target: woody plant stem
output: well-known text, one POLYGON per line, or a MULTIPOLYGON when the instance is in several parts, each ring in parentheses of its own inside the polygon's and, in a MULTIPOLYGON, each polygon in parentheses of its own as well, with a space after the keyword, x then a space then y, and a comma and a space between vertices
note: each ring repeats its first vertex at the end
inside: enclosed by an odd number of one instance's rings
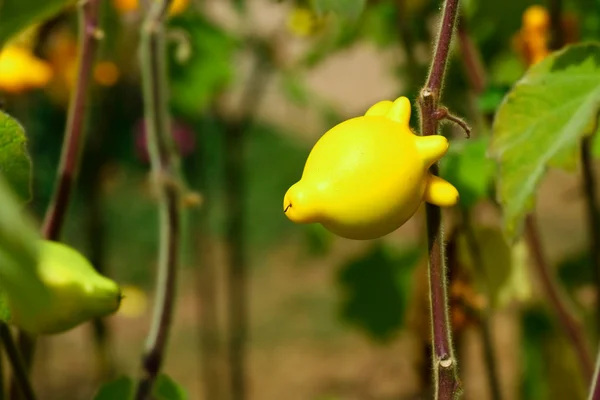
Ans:
MULTIPOLYGON (((433 359, 433 369, 435 385, 435 400, 442 400, 457 399, 462 393, 462 388, 458 378, 457 363, 453 353, 451 330, 448 312, 448 302, 446 278, 447 270, 445 255, 445 247, 441 211, 439 207, 426 203, 426 217, 429 257, 429 279, 430 293, 433 359)), ((443 4, 441 20, 433 58, 425 86, 421 90, 419 98, 419 111, 422 136, 438 135, 440 101, 444 76, 448 60, 450 47, 459 6, 459 0, 445 0, 443 4)), ((430 169, 432 174, 438 175, 438 165, 434 164, 430 169)))
MULTIPOLYGON (((79 4, 79 60, 74 91, 69 106, 66 129, 60 159, 56 182, 51 202, 46 212, 41 232, 45 239, 54 241, 59 240, 66 217, 72 193, 76 182, 85 136, 86 107, 92 71, 98 42, 102 37, 102 32, 99 27, 99 15, 101 0, 81 0, 79 4)), ((30 369, 35 347, 35 339, 24 332, 18 332, 18 344, 26 370, 30 369)), ((13 378, 10 391, 13 399, 18 397, 17 385, 13 378)))
POLYGON ((180 260, 181 219, 181 191, 182 183, 179 170, 179 158, 173 142, 168 105, 168 93, 164 30, 166 14, 171 0, 159 0, 151 3, 141 29, 140 44, 140 64, 141 68, 146 127, 153 180, 158 194, 160 226, 158 265, 158 274, 156 288, 156 304, 149 334, 147 340, 145 353, 142 358, 142 376, 138 383, 135 398, 139 400, 150 399, 153 387, 162 366, 173 316, 175 298, 177 273, 180 260))

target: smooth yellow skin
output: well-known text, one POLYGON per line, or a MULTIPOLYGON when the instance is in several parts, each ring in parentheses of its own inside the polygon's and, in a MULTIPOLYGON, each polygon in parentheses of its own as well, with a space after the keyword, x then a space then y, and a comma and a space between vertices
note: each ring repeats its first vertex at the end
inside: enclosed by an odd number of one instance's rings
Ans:
POLYGON ((409 100, 404 96, 394 101, 382 101, 372 106, 365 115, 342 122, 324 134, 314 146, 308 158, 300 181, 290 187, 284 197, 283 208, 286 215, 291 221, 298 223, 319 223, 334 234, 348 239, 363 240, 375 239, 386 235, 396 230, 412 217, 423 201, 443 207, 456 205, 459 196, 456 188, 446 181, 429 173, 428 168, 446 153, 449 145, 447 139, 442 136, 421 137, 414 134, 409 127, 411 109, 409 100))

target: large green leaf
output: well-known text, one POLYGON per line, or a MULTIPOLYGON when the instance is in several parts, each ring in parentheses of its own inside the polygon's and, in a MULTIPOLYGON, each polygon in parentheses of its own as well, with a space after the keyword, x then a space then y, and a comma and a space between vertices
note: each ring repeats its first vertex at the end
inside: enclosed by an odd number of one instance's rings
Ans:
POLYGON ((0 0, 0 48, 9 40, 14 36, 30 25, 52 17, 59 12, 66 6, 75 4, 77 0, 0 0))
POLYGON ((600 48, 598 44, 587 43, 571 46, 552 54, 546 59, 529 70, 507 95, 495 118, 490 153, 499 162, 498 199, 503 207, 504 229, 508 237, 513 239, 520 233, 524 217, 534 206, 536 189, 549 166, 566 168, 573 167, 578 155, 578 145, 582 136, 590 133, 591 122, 596 118, 600 104, 600 48))
POLYGON ((202 17, 199 13, 185 13, 170 20, 169 27, 174 37, 181 36, 178 43, 172 42, 174 47, 171 47, 169 68, 171 97, 171 104, 177 111, 192 117, 201 114, 212 99, 214 95, 223 89, 233 77, 234 66, 233 53, 237 46, 236 41, 223 30, 202 17))
POLYGON ((356 258, 351 260, 342 267, 338 275, 338 283, 341 287, 343 294, 341 306, 342 317, 351 324, 357 327, 378 341, 383 342, 390 340, 402 328, 411 290, 411 283, 414 270, 423 253, 421 248, 411 248, 401 253, 395 253, 378 241, 368 252, 356 258))
POLYGON ((100 387, 100 388, 94 397, 94 400, 132 400, 134 395, 133 390, 134 392, 133 380, 126 376, 122 376, 112 381, 107 383, 100 387))
POLYGON ((157 400, 185 400, 189 399, 189 397, 185 390, 168 376, 169 375, 164 374, 158 375, 158 377, 154 387, 154 395, 157 400))
POLYGON ((27 151, 25 133, 23 128, 19 123, 4 112, 0 111, 0 174, 2 174, 18 195, 22 201, 28 201, 31 196, 31 161, 27 151))
POLYGON ((458 189, 460 196, 460 203, 462 207, 468 208, 473 206, 480 200, 485 198, 489 195, 496 169, 495 162, 487 157, 488 136, 460 141, 454 141, 450 147, 448 154, 441 161, 441 166, 442 176, 451 183, 458 189))

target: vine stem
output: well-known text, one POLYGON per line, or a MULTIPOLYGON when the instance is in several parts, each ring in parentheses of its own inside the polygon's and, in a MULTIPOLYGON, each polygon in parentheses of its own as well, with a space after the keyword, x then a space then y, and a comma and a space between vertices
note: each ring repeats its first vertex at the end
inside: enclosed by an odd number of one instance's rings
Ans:
MULTIPOLYGON (((433 350, 433 366, 435 386, 435 400, 457 399, 462 393, 462 386, 458 378, 457 365, 452 344, 451 330, 448 313, 447 278, 447 269, 445 255, 445 248, 441 209, 427 202, 426 207, 426 216, 429 256, 429 277, 433 350)), ((448 60, 452 38, 459 8, 459 0, 444 0, 442 16, 432 62, 425 86, 420 92, 419 105, 421 132, 422 136, 437 135, 439 121, 436 117, 440 101, 444 76, 448 60)), ((430 169, 431 174, 438 175, 438 165, 434 164, 430 169)))
MULTIPOLYGON (((62 231, 79 168, 81 153, 85 139, 85 131, 86 107, 94 60, 96 53, 98 40, 102 38, 102 32, 99 27, 99 16, 101 0, 80 0, 79 5, 79 61, 75 86, 72 98, 69 105, 65 135, 61 151, 59 168, 51 202, 46 212, 41 230, 42 236, 49 240, 58 240, 62 231)), ((21 330, 18 334, 18 344, 26 369, 29 370, 31 366, 35 349, 35 338, 21 330)), ((18 399, 18 392, 15 384, 11 384, 11 398, 18 399)))
POLYGON ((140 59, 145 115, 145 119, 152 173, 159 200, 159 215, 160 219, 159 236, 158 273, 156 287, 156 303, 145 352, 142 358, 142 366, 143 374, 138 383, 135 398, 139 400, 150 399, 154 383, 162 367, 174 310, 177 274, 180 255, 181 221, 181 200, 180 191, 182 182, 179 171, 179 158, 173 142, 168 104, 167 70, 164 31, 165 20, 170 0, 158 0, 150 5, 144 22, 141 29, 140 44, 140 59))
POLYGON ((271 62, 264 43, 258 41, 250 44, 254 47, 255 57, 254 64, 241 97, 238 116, 227 126, 225 134, 225 175, 226 179, 225 200, 228 214, 226 224, 228 306, 228 323, 229 335, 227 344, 229 360, 231 396, 232 400, 243 400, 247 398, 245 377, 248 322, 248 265, 246 255, 245 229, 246 221, 243 200, 246 195, 246 181, 244 177, 244 165, 247 141, 245 137, 248 130, 253 124, 257 112, 265 93, 268 81, 272 73, 271 62))
POLYGON ((2 343, 12 367, 14 373, 14 377, 22 393, 25 400, 35 400, 35 395, 30 381, 28 377, 28 372, 25 364, 14 341, 9 328, 7 324, 0 322, 0 340, 2 343))
POLYGON ((561 326, 572 345, 586 383, 591 381, 594 370, 594 365, 590 355, 582 324, 574 316, 554 279, 548 263, 544 255, 540 238, 535 219, 532 213, 526 217, 525 224, 525 233, 538 275, 541 281, 541 285, 545 291, 549 301, 558 317, 561 326))

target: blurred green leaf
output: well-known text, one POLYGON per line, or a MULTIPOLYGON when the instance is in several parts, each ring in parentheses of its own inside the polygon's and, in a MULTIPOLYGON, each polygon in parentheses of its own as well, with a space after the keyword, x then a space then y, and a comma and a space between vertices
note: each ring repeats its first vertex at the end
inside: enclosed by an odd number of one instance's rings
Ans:
POLYGON ((489 71, 489 78, 491 83, 495 85, 504 86, 506 85, 511 86, 523 76, 527 69, 522 61, 517 56, 514 52, 508 51, 503 51, 493 57, 491 63, 489 71))
POLYGON ((366 5, 366 0, 311 0, 311 3, 314 10, 318 15, 322 15, 331 12, 341 16, 342 18, 354 19, 358 18, 363 11, 366 5))
POLYGON ((531 299, 533 289, 529 274, 529 268, 527 262, 527 248, 524 242, 511 246, 507 243, 501 230, 495 227, 487 226, 478 226, 473 228, 472 236, 470 238, 467 232, 461 231, 457 239, 458 255, 461 264, 471 271, 475 272, 479 271, 483 275, 492 308, 501 308, 509 305, 514 301, 525 301, 531 299), (479 256, 474 257, 475 250, 479 256))
POLYGON ((562 331, 557 325, 550 311, 539 305, 523 309, 521 320, 522 331, 520 359, 523 373, 521 377, 521 398, 529 400, 564 399, 586 399, 587 383, 582 381, 579 366, 571 347, 562 331))
POLYGON ((594 273, 592 259, 588 251, 569 255, 560 261, 557 267, 558 276, 561 282, 567 290, 572 290, 577 288, 594 282, 594 273))
POLYGON ((388 46, 397 42, 398 34, 398 16, 396 2, 388 0, 378 2, 371 5, 365 10, 364 19, 362 26, 362 30, 364 35, 369 38, 376 44, 381 47, 388 46))
POLYGON ((305 83, 302 79, 297 72, 289 72, 282 75, 281 83, 284 94, 293 102, 299 105, 305 106, 309 104, 311 100, 311 95, 305 83))
POLYGON ((308 252, 312 255, 316 255, 321 256, 326 254, 331 247, 333 240, 333 235, 328 231, 320 224, 309 224, 305 226, 305 241, 307 248, 308 252))
POLYGON ((489 86, 477 97, 477 106, 479 110, 483 113, 488 114, 492 114, 496 112, 510 88, 502 86, 489 86))
POLYGON ((42 1, 36 0, 4 0, 0 2, 0 49, 8 41, 27 27, 31 25, 52 17, 67 6, 76 4, 76 0, 46 0, 42 1))
POLYGON ((2 174, 23 202, 29 201, 31 197, 31 161, 27 151, 26 140, 24 129, 19 123, 4 112, 0 111, 0 174, 2 174))
POLYGON ((185 400, 189 399, 188 394, 184 391, 182 387, 175 382, 168 376, 165 374, 160 374, 155 384, 154 391, 154 395, 157 400, 185 400))
POLYGON ((391 340, 396 333, 402 328, 411 291, 412 278, 413 272, 423 254, 422 248, 409 248, 400 253, 394 253, 378 241, 367 253, 349 261, 342 266, 338 274, 337 280, 343 294, 341 306, 341 314, 343 319, 366 333, 377 341, 384 342, 391 340))
POLYGON ((600 103, 600 45, 588 43, 570 46, 553 54, 529 70, 508 94, 496 115, 490 152, 500 165, 497 184, 500 202, 503 208, 503 227, 508 237, 513 239, 520 233, 524 217, 534 206, 536 190, 548 167, 552 166, 564 168, 571 167, 576 157, 581 137, 590 133, 588 127, 597 114, 600 103))
POLYGON ((94 397, 94 400, 132 400, 134 396, 134 383, 132 379, 126 376, 122 376, 112 381, 107 383, 100 387, 100 388, 94 397))
POLYGON ((226 32, 206 19, 199 13, 185 13, 170 20, 169 28, 173 37, 179 37, 169 48, 169 70, 171 98, 171 103, 175 110, 185 115, 193 117, 202 113, 212 99, 214 95, 223 89, 232 79, 234 71, 234 65, 233 54, 237 47, 236 41, 226 32))
POLYGON ((489 196, 496 170, 496 166, 495 162, 487 157, 488 137, 479 137, 458 141, 454 141, 450 147, 448 153, 441 161, 441 167, 442 177, 452 183, 457 189, 460 195, 459 201, 461 206, 465 208, 469 208, 475 205, 479 201, 489 196))

